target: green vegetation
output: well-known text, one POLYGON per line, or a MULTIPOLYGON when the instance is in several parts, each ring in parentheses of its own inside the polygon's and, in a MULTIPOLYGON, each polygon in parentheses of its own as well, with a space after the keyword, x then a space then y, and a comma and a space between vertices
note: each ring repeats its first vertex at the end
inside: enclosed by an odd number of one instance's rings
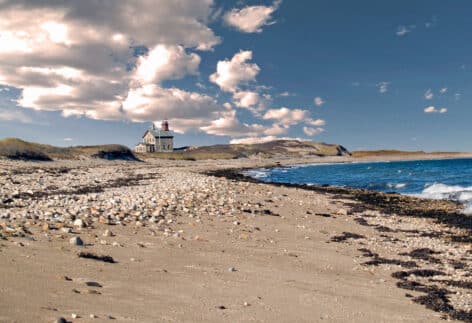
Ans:
POLYGON ((14 160, 26 160, 47 161, 51 161, 51 159, 48 155, 44 153, 40 145, 13 138, 8 138, 6 139, 0 140, 0 156, 3 157, 14 160))
POLYGON ((133 153, 127 147, 120 145, 104 145, 92 146, 60 147, 29 142, 14 138, 7 138, 0 141, 0 157, 16 160, 45 161, 49 161, 53 159, 79 159, 84 157, 93 158, 98 158, 112 160, 118 159, 123 160, 137 160, 133 153))

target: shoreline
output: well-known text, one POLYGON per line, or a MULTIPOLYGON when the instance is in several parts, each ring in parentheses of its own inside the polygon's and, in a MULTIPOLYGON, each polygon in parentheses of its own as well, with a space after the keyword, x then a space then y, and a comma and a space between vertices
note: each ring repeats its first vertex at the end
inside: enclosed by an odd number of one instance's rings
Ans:
MULTIPOLYGON (((444 319, 467 322, 471 320, 472 262, 470 220, 456 215, 457 205, 451 202, 433 201, 368 191, 339 188, 273 184, 242 177, 238 169, 260 167, 263 162, 254 160, 188 161, 104 162, 96 161, 65 161, 39 164, 15 162, 0 163, 0 252, 3 260, 0 266, 0 321, 53 321, 53 317, 78 315, 74 322, 86 321, 93 315, 93 321, 108 322, 112 316, 117 322, 194 321, 272 321, 399 322, 421 321, 440 322, 444 319), (75 245, 79 237, 84 245, 75 245)), ((286 159, 263 161, 272 165, 304 161, 286 159)))

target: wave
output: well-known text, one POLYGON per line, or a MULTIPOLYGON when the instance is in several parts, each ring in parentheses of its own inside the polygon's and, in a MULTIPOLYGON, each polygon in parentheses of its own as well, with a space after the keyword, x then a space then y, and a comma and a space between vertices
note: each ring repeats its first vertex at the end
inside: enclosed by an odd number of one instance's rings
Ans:
POLYGON ((399 183, 395 184, 391 183, 388 183, 387 186, 389 188, 401 189, 406 187, 408 185, 405 183, 399 183))
POLYGON ((262 178, 266 178, 269 175, 268 170, 264 170, 260 169, 262 170, 250 170, 243 172, 244 175, 249 176, 256 179, 262 178))
POLYGON ((464 204, 465 208, 463 212, 467 214, 472 214, 472 186, 468 187, 461 186, 457 185, 450 185, 439 183, 435 183, 430 185, 428 185, 421 193, 413 195, 423 198, 436 199, 443 199, 456 201, 464 204))

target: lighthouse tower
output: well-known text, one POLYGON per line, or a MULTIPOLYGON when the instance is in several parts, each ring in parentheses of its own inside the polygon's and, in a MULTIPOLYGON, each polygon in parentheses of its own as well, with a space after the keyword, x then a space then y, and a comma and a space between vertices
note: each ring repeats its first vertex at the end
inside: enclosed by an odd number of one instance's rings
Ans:
POLYGON ((165 121, 162 121, 161 126, 161 130, 164 131, 168 132, 169 130, 169 124, 167 120, 163 120, 165 121))

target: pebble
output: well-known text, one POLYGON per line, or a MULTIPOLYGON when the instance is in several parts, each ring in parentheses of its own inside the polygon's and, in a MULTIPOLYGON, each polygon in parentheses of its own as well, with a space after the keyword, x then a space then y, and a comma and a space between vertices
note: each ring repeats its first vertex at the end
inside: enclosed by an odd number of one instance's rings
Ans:
POLYGON ((61 317, 57 318, 54 322, 55 323, 67 323, 67 320, 65 318, 61 317))
POLYGON ((69 241, 71 245, 79 246, 83 246, 84 244, 83 240, 80 237, 76 236, 77 237, 72 237, 69 241))
POLYGON ((107 229, 103 234, 104 237, 113 237, 114 235, 112 231, 111 233, 111 231, 107 229))
POLYGON ((227 269, 229 270, 227 271, 231 272, 235 272, 238 270, 234 267, 231 267, 227 269))
MULTIPOLYGON (((268 192, 265 183, 259 190, 254 184, 228 180, 204 175, 181 168, 140 164, 104 163, 93 161, 81 161, 78 168, 72 161, 68 172, 55 172, 55 166, 44 166, 44 170, 10 161, 0 164, 0 195, 12 208, 0 209, 0 239, 15 237, 38 239, 56 240, 60 242, 69 240, 72 245, 83 246, 84 242, 78 237, 72 236, 73 231, 93 225, 101 228, 92 239, 98 243, 111 243, 99 238, 113 236, 111 225, 118 231, 121 226, 131 228, 138 234, 155 236, 166 241, 177 237, 178 241, 167 241, 182 248, 181 240, 187 244, 204 244, 212 238, 201 231, 178 232, 185 225, 204 227, 199 223, 208 224, 217 219, 231 225, 229 234, 242 240, 251 240, 256 237, 248 231, 240 232, 236 226, 241 225, 237 218, 251 219, 264 211, 264 205, 256 202, 246 202, 238 197, 250 193, 255 199, 263 195, 270 198, 280 209, 299 204, 301 196, 294 200, 292 195, 268 192), (115 187, 109 187, 99 193, 85 191, 89 187, 104 188, 118 180, 128 182, 136 181, 138 185, 115 187), (44 196, 39 198, 33 194, 19 194, 23 192, 44 192, 44 196), (250 210, 247 215, 241 210, 250 210)), ((376 234, 365 240, 363 248, 369 249, 383 257, 390 258, 392 253, 410 252, 415 249, 429 248, 442 253, 436 256, 442 260, 443 264, 428 264, 421 260, 415 260, 422 268, 427 265, 434 269, 445 271, 452 281, 469 280, 470 260, 466 260, 467 268, 457 269, 448 263, 460 259, 468 250, 466 244, 462 247, 452 242, 444 244, 441 239, 424 237, 413 233, 408 235, 399 242, 390 241, 376 234)), ((315 204, 304 199, 302 204, 314 212, 319 204, 331 214, 347 215, 339 218, 352 224, 352 232, 361 232, 359 225, 352 220, 364 215, 372 230, 379 226, 389 227, 393 230, 409 232, 414 230, 426 233, 444 232, 444 227, 429 220, 412 217, 400 217, 393 213, 386 217, 380 210, 355 212, 343 202, 334 202, 324 197, 316 197, 315 204)), ((440 285, 451 290, 450 302, 456 308, 467 310, 470 306, 470 295, 455 287, 440 285)), ((310 239, 311 229, 324 235, 319 238, 327 240, 338 233, 329 228, 317 228, 316 223, 309 224, 309 220, 303 219, 298 228, 305 231, 301 238, 310 239)), ((293 215, 281 215, 278 219, 289 224, 293 215)), ((397 266, 382 265, 382 270, 404 270, 397 266)), ((426 280, 413 275, 409 278, 428 284, 426 280)), ((302 208, 294 207, 293 213, 304 213, 302 208)), ((279 243, 268 237, 267 242, 273 244, 279 243)), ((130 245, 135 245, 135 241, 123 240, 130 245)), ((111 244, 116 247, 122 246, 116 241, 111 244)), ((318 239, 319 234, 313 234, 312 240, 318 239)), ((403 255, 401 260, 413 260, 403 255)), ((233 273, 237 269, 232 267, 228 271, 233 273)), ((455 228, 448 228, 453 234, 455 228)), ((286 253, 296 258, 296 254, 286 253)), ((28 247, 34 242, 27 242, 28 247)), ((391 232, 392 237, 398 236, 391 232)))
POLYGON ((76 219, 73 223, 74 226, 80 228, 84 228, 85 226, 85 224, 83 220, 81 219, 76 219))

